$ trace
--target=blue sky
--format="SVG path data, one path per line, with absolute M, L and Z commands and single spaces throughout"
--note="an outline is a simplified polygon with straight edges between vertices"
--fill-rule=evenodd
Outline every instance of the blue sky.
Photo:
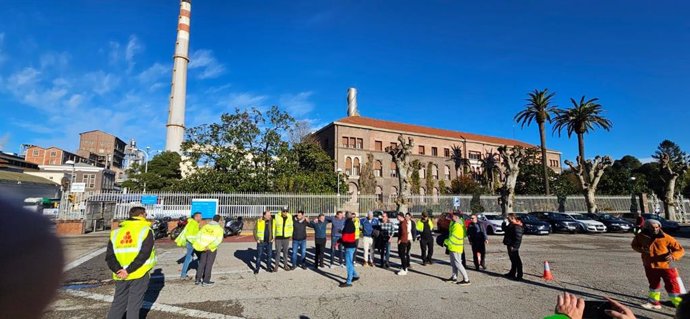
M 191 49 L 187 107 L 188 127 L 217 120 L 220 114 L 238 107 L 279 105 L 316 128 L 346 115 L 346 88 L 357 87 L 360 113 L 369 117 L 517 139 L 538 144 L 537 127 L 521 129 L 511 119 L 523 106 L 527 92 L 539 87 L 557 92 L 556 103 L 568 107 L 570 97 L 598 97 L 615 126 L 611 132 L 597 132 L 586 137 L 587 155 L 607 154 L 617 158 L 629 154 L 648 159 L 662 139 L 671 139 L 690 151 L 689 113 L 690 83 L 690 2 L 671 1 L 658 4 L 648 1 L 423 1 L 197 1 L 192 2 Z M 124 139 L 137 138 L 139 146 L 164 147 L 169 86 L 179 4 L 176 0 L 123 1 L 14 1 L 6 7 L 0 35 L 0 149 L 17 152 L 21 142 L 76 150 L 79 132 L 100 128 Z M 564 158 L 574 159 L 577 150 L 576 139 L 548 135 L 547 146 L 564 152 Z

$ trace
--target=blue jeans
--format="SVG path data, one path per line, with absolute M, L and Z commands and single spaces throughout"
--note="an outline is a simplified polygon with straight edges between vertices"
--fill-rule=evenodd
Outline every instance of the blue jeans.
M 259 271 L 264 251 L 266 251 L 266 269 L 269 271 L 273 270 L 272 269 L 271 263 L 272 249 L 272 243 L 268 242 L 265 242 L 261 243 L 257 243 L 257 250 L 256 261 L 255 272 Z
M 382 266 L 389 263 L 390 257 L 390 242 L 386 242 L 380 252 L 381 258 L 381 264 Z
M 352 279 L 355 278 L 359 277 L 359 276 L 356 271 L 354 265 L 354 256 L 356 249 L 356 248 L 352 247 L 354 248 L 346 248 L 345 251 L 345 256 L 347 271 L 347 279 L 346 284 L 351 284 L 352 283 Z
M 331 254 L 330 261 L 330 265 L 332 266 L 334 261 L 337 241 L 341 238 L 339 237 L 332 237 L 331 240 L 331 248 L 330 252 Z M 339 262 L 342 266 L 344 258 L 344 253 L 343 246 L 339 244 L 338 248 L 339 254 Z
M 303 240 L 293 240 L 292 245 L 292 253 L 291 260 L 293 267 L 301 266 L 305 264 L 304 263 L 306 255 L 306 246 L 307 240 L 305 239 Z M 299 263 L 296 263 L 298 246 L 300 251 L 300 256 Z
M 192 260 L 193 259 L 194 249 L 192 245 L 188 240 L 186 243 L 186 253 L 181 273 L 181 278 L 183 278 L 187 277 L 188 270 Z

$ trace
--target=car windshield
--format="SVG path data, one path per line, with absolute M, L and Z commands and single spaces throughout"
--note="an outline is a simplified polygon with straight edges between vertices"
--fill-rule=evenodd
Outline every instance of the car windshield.
M 569 215 L 573 218 L 577 220 L 592 220 L 592 219 L 586 216 L 579 214 L 572 214 L 574 215 Z
M 556 220 L 572 220 L 574 219 L 570 216 L 565 214 L 551 214 L 552 218 Z
M 503 218 L 501 216 L 497 215 L 485 215 L 483 216 L 487 218 L 485 219 L 492 220 L 502 220 Z
M 614 218 L 614 217 L 608 214 L 601 214 L 600 217 L 600 219 L 607 220 L 613 220 Z
M 520 214 L 516 215 L 522 220 L 525 221 L 529 221 L 534 220 L 534 217 L 530 215 L 524 214 Z

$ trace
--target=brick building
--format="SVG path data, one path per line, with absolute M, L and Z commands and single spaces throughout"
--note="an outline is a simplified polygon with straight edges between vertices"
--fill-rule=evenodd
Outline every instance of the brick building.
M 99 130 L 91 131 L 80 133 L 80 142 L 77 154 L 82 157 L 95 159 L 98 166 L 102 166 L 111 169 L 111 168 L 122 169 L 124 164 L 126 143 L 118 137 Z
M 38 171 L 38 165 L 27 161 L 19 155 L 0 151 L 0 171 L 7 171 L 21 173 L 25 171 Z
M 26 150 L 25 157 L 25 161 L 39 165 L 62 165 L 69 160 L 79 163 L 93 164 L 96 162 L 86 157 L 80 156 L 76 154 L 66 151 L 56 147 L 51 147 L 45 148 L 38 146 L 29 146 Z
M 347 176 L 349 193 L 357 194 L 359 190 L 359 174 L 367 159 L 367 154 L 372 153 L 374 160 L 373 168 L 377 186 L 376 193 L 381 199 L 398 194 L 398 180 L 396 176 L 395 165 L 390 156 L 384 151 L 387 146 L 396 145 L 400 134 L 414 139 L 414 145 L 409 160 L 418 160 L 423 164 L 419 174 L 423 184 L 419 191 L 420 195 L 439 195 L 438 181 L 443 180 L 446 186 L 450 186 L 451 181 L 463 173 L 461 169 L 456 172 L 454 162 L 450 160 L 453 144 L 462 148 L 463 158 L 469 159 L 469 169 L 476 174 L 481 174 L 481 159 L 489 153 L 496 153 L 499 146 L 506 145 L 510 146 L 517 145 L 529 148 L 537 146 L 515 140 L 420 126 L 356 116 L 346 117 L 333 122 L 322 128 L 312 135 L 329 155 L 336 160 L 336 169 L 341 169 Z M 547 158 L 551 168 L 557 172 L 561 172 L 561 152 L 547 150 Z M 434 181 L 434 188 L 429 190 L 425 189 L 426 174 L 432 174 Z M 432 172 L 426 172 L 428 162 L 432 162 Z

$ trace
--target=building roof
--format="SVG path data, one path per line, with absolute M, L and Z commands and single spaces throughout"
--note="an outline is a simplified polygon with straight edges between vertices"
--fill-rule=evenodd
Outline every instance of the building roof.
M 5 171 L 0 171 L 0 182 L 8 182 L 6 181 L 15 182 L 27 183 L 40 184 L 46 184 L 55 185 L 56 183 L 50 180 L 40 177 L 28 174 Z
M 87 131 L 79 133 L 80 136 L 88 133 L 99 132 L 103 133 L 107 135 L 111 136 L 116 139 L 115 140 L 120 142 L 125 143 L 124 140 L 123 140 L 116 136 L 107 132 L 100 130 L 89 130 L 91 131 Z
M 489 136 L 463 132 L 434 128 L 389 121 L 381 120 L 358 116 L 350 116 L 335 121 L 333 124 L 361 126 L 381 129 L 393 131 L 398 131 L 433 136 L 444 137 L 454 139 L 482 142 L 499 145 L 520 146 L 528 148 L 533 148 L 538 146 L 516 140 Z

